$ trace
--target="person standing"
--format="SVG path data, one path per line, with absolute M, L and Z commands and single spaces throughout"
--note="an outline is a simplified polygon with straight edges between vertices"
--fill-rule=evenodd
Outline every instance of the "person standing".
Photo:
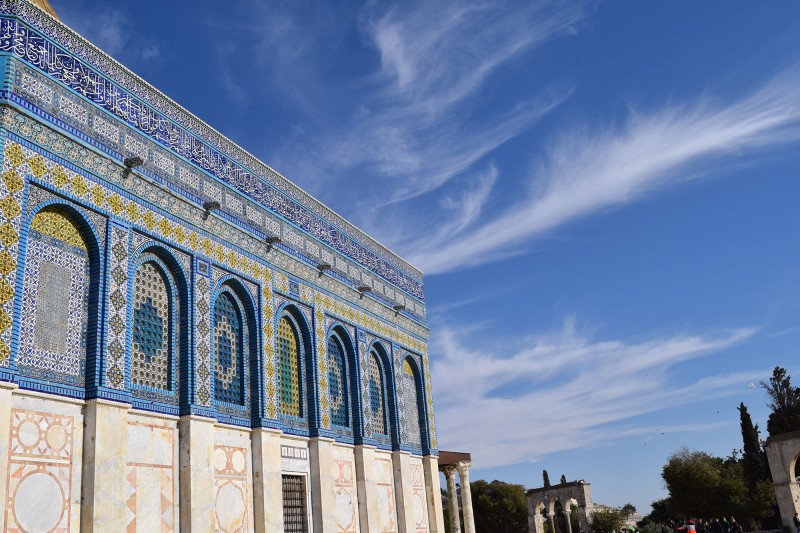
M 741 525 L 737 522 L 736 523 L 735 517 L 731 516 L 730 519 L 730 533 L 742 533 L 742 529 Z
M 722 527 L 723 533 L 730 533 L 730 525 L 725 517 L 723 516 L 720 522 Z

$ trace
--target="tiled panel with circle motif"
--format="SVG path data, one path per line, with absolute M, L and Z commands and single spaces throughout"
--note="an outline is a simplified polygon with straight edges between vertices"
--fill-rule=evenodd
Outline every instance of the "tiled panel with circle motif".
M 7 483 L 7 498 L 4 506 L 6 532 L 43 531 L 66 533 L 71 530 L 72 469 L 75 423 L 74 417 L 12 408 L 9 435 L 9 459 Z
M 247 471 L 249 450 L 243 448 L 216 444 L 214 448 L 213 463 L 214 468 L 215 514 L 215 530 L 224 533 L 243 533 L 247 531 L 248 525 L 248 517 L 249 497 Z

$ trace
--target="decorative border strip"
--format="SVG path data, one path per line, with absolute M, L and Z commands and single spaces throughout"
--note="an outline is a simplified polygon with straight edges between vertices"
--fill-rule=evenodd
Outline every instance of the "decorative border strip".
M 79 55 L 49 41 L 45 36 L 13 19 L 1 19 L 0 24 L 0 51 L 11 53 L 38 68 L 160 144 L 206 171 L 271 211 L 290 221 L 309 234 L 420 299 L 424 299 L 421 277 L 417 270 L 413 275 L 386 256 L 392 254 L 388 250 L 358 241 L 351 233 L 360 231 L 353 227 L 342 229 L 345 221 L 326 208 L 323 217 L 307 205 L 313 198 L 294 186 L 296 196 L 305 196 L 305 204 L 285 192 L 291 185 L 265 165 L 254 160 L 249 163 L 262 167 L 258 173 L 252 171 L 236 159 L 207 143 L 206 138 L 217 133 L 209 128 L 204 135 L 198 135 L 188 128 L 175 123 L 163 112 L 152 107 L 169 107 L 169 102 L 148 103 L 103 76 L 79 59 Z M 0 3 L 0 12 L 13 15 L 28 14 L 21 3 L 5 0 Z M 39 28 L 48 26 L 39 16 Z M 150 99 L 160 100 L 159 95 L 149 94 Z M 226 149 L 236 146 L 226 140 Z M 338 224 L 329 221 L 334 218 Z

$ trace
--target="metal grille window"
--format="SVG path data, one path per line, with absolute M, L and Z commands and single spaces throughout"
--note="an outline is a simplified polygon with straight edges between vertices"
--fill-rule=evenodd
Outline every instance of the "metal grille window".
M 305 479 L 304 476 L 282 475 L 283 499 L 284 532 L 300 532 L 304 533 L 308 532 Z

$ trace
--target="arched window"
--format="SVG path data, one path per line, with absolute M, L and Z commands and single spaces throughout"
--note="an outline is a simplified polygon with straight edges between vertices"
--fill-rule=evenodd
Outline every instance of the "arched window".
M 133 304 L 133 327 L 131 353 L 131 385 L 168 391 L 173 390 L 173 379 L 175 340 L 173 329 L 174 317 L 177 307 L 171 296 L 173 292 L 168 281 L 168 275 L 154 258 L 145 261 L 138 267 L 134 279 Z
M 380 357 L 376 351 L 372 350 L 370 355 L 368 380 L 369 378 L 370 405 L 372 414 L 373 428 L 373 433 L 381 435 L 388 435 L 389 424 L 388 423 L 388 407 L 386 401 L 386 386 L 384 377 L 383 366 L 380 361 Z
M 246 337 L 246 329 L 241 308 L 232 292 L 226 288 L 218 296 L 214 305 L 214 326 L 213 330 L 214 338 L 216 369 L 215 374 L 215 396 L 217 401 L 238 405 L 244 405 L 245 401 L 244 390 L 248 344 Z
M 328 340 L 327 346 L 328 364 L 328 382 L 331 418 L 332 424 L 344 427 L 350 427 L 347 369 L 345 357 L 345 351 L 340 340 L 335 335 L 331 335 Z
M 402 381 L 403 395 L 405 404 L 406 436 L 408 443 L 417 446 L 421 446 L 421 411 L 419 403 L 417 383 L 417 378 L 409 360 L 405 359 L 403 364 Z
M 303 416 L 302 388 L 301 384 L 299 339 L 296 329 L 287 316 L 282 316 L 278 322 L 277 333 L 277 346 L 279 365 L 279 387 L 280 409 L 282 414 L 297 417 Z
M 87 243 L 72 216 L 59 207 L 46 207 L 37 213 L 31 221 L 27 244 L 24 278 L 21 325 L 17 366 L 21 375 L 30 375 L 75 386 L 84 386 L 89 325 L 90 273 L 90 258 Z

